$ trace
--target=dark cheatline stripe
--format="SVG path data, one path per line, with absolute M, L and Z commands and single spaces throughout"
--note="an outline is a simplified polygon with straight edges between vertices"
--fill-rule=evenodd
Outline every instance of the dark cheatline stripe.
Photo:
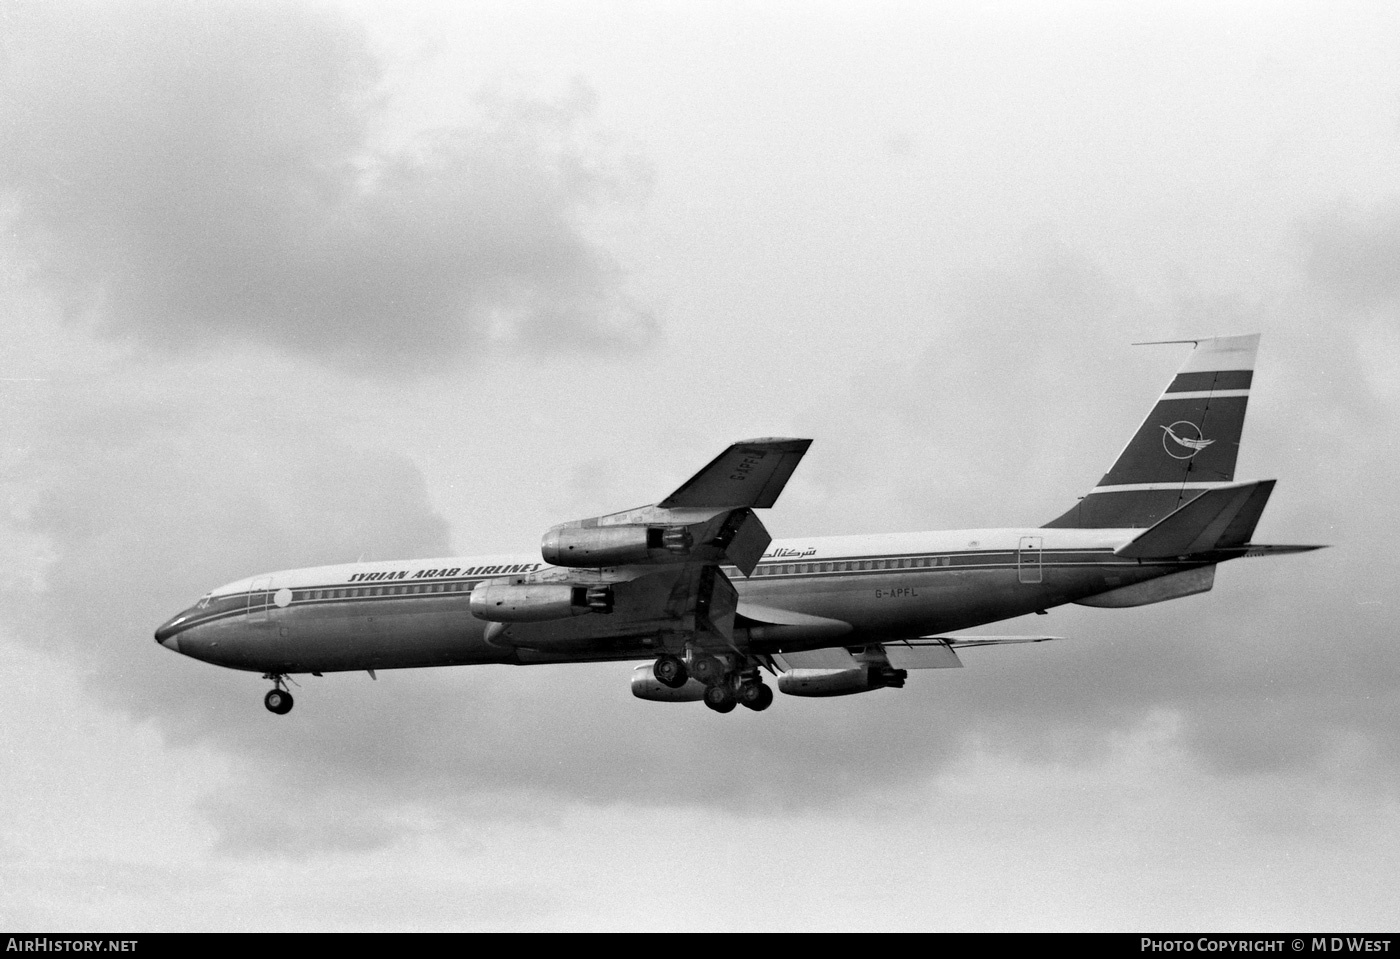
M 1225 390 L 1248 389 L 1252 381 L 1253 371 L 1247 370 L 1238 371 L 1218 371 L 1183 373 L 1177 375 L 1166 392 L 1194 392 L 1210 390 Z

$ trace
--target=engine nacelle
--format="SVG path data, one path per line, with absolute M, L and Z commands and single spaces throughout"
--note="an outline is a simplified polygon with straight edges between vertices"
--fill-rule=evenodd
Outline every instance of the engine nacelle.
M 587 527 L 559 526 L 551 529 L 543 536 L 541 551 L 544 561 L 556 566 L 598 568 L 635 564 L 649 564 L 679 562 L 690 552 L 693 542 L 690 530 L 683 526 L 637 525 Z
M 612 589 L 605 586 L 589 586 L 564 583 L 514 583 L 486 582 L 477 586 L 469 597 L 469 610 L 478 619 L 504 623 L 548 621 L 586 614 L 592 612 L 609 613 L 612 608 Z
M 902 688 L 908 672 L 885 665 L 862 665 L 842 669 L 799 668 L 791 670 L 781 675 L 778 680 L 778 687 L 781 692 L 790 695 L 808 697 L 826 697 L 848 695 L 887 687 Z
M 703 699 L 706 687 L 692 677 L 680 688 L 671 688 L 659 682 L 655 677 L 652 662 L 635 667 L 631 682 L 632 695 L 644 700 L 664 702 L 689 702 Z

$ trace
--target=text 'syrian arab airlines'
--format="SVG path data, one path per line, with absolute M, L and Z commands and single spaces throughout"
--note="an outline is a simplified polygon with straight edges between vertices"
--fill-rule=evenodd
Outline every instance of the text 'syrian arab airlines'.
M 702 701 L 715 712 L 767 708 L 775 697 L 763 674 L 775 675 L 778 691 L 797 696 L 836 696 L 904 686 L 909 669 L 959 667 L 961 648 L 1053 640 L 1053 636 L 959 635 L 960 630 L 1072 603 L 1098 607 L 1133 607 L 1210 591 L 1218 563 L 1242 557 L 1307 551 L 1317 546 L 1254 544 L 1250 539 L 1276 481 L 1233 482 L 1259 337 L 1248 335 L 1193 340 L 1192 354 L 1099 484 L 1061 515 L 1038 527 L 813 538 L 773 542 L 755 511 L 772 507 L 812 441 L 774 438 L 737 442 L 656 505 L 561 524 L 545 532 L 539 554 L 339 565 L 262 574 L 217 588 L 159 628 L 155 639 L 169 649 L 217 665 L 260 673 L 274 684 L 264 705 L 278 715 L 293 708 L 286 683 L 291 674 L 475 664 L 518 664 L 642 660 L 630 679 L 637 698 L 665 702 Z

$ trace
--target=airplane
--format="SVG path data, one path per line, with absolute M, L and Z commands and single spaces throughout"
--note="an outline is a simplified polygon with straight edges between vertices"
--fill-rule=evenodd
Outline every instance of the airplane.
M 776 676 L 778 691 L 800 697 L 830 697 L 904 686 L 909 669 L 960 668 L 962 649 L 1061 639 L 1050 635 L 1002 636 L 955 632 L 1072 603 L 1100 608 L 1130 608 L 1210 591 L 1218 564 L 1238 558 L 1305 552 L 1322 546 L 1254 544 L 1250 539 L 1277 481 L 1233 482 L 1259 338 L 1253 334 L 1158 342 L 1193 344 L 1193 351 L 1107 473 L 1067 511 L 1039 527 L 803 538 L 773 542 L 755 511 L 771 508 L 810 445 L 810 439 L 768 438 L 737 442 L 656 504 L 557 525 L 545 532 L 539 554 L 354 563 L 261 574 L 218 587 L 158 628 L 154 639 L 168 649 L 215 665 L 260 673 L 273 684 L 264 706 L 279 716 L 292 710 L 291 675 L 455 665 L 635 661 L 631 691 L 644 701 L 703 702 L 715 712 L 767 709 L 776 698 L 763 673 Z

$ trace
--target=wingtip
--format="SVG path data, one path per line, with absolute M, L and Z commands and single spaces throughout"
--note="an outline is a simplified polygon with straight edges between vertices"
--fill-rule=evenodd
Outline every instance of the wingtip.
M 1138 341 L 1130 344 L 1134 346 L 1185 344 L 1199 345 L 1203 343 L 1221 340 L 1228 340 L 1249 338 L 1260 339 L 1261 333 L 1249 333 L 1247 334 L 1234 334 L 1203 336 L 1188 338 L 1151 341 Z
M 758 438 L 745 439 L 737 441 L 732 445 L 750 445 L 801 444 L 808 447 L 814 441 L 809 438 L 779 437 L 756 437 Z

